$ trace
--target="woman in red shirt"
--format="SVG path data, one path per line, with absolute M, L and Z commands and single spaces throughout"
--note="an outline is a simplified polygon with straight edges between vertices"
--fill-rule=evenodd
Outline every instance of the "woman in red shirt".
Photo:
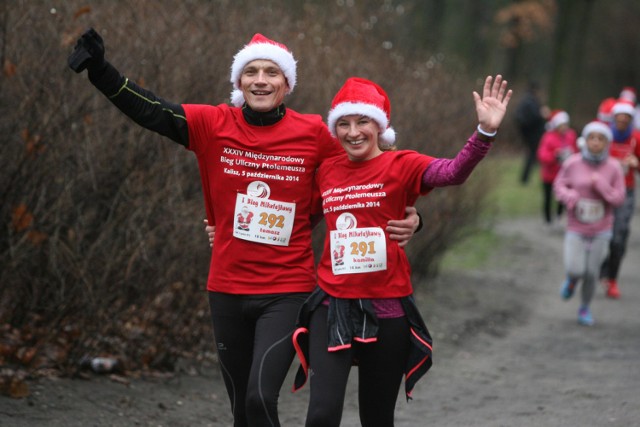
M 373 82 L 359 78 L 349 78 L 334 98 L 328 120 L 329 131 L 338 138 L 347 155 L 326 161 L 319 168 L 317 176 L 327 228 L 324 250 L 318 269 L 318 286 L 303 306 L 294 340 L 301 362 L 295 388 L 303 386 L 308 368 L 313 369 L 307 426 L 339 426 L 349 372 L 354 360 L 359 366 L 359 408 L 361 424 L 365 426 L 393 426 L 395 406 L 403 374 L 406 376 L 405 389 L 408 399 L 416 382 L 431 366 L 431 337 L 413 301 L 409 264 L 404 250 L 384 235 L 383 226 L 389 219 L 402 217 L 405 206 L 414 204 L 417 198 L 437 187 L 462 184 L 487 152 L 503 118 L 512 93 L 506 89 L 507 83 L 499 76 L 485 80 L 483 96 L 473 93 L 479 124 L 477 129 L 454 159 L 438 159 L 409 150 L 394 150 L 395 133 L 390 126 L 390 102 L 384 90 Z

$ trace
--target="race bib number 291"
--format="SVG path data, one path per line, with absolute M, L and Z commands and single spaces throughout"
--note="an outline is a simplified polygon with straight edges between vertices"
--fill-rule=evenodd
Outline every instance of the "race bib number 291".
M 386 242 L 384 232 L 380 227 L 370 227 L 368 228 L 355 228 L 343 230 L 332 230 L 330 233 L 330 246 L 332 262 L 332 270 L 335 275 L 373 272 L 387 269 L 387 263 Z

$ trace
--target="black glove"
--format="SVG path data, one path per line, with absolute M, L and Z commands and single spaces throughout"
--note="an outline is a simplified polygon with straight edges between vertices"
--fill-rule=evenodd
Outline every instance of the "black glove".
M 88 68 L 98 69 L 105 64 L 104 54 L 105 50 L 103 41 L 101 37 L 93 28 L 90 28 L 84 32 L 77 42 L 74 50 L 68 58 L 68 66 L 77 73 L 79 73 Z

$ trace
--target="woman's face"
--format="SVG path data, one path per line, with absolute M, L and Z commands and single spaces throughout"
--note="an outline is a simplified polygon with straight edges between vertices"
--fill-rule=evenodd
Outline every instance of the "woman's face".
M 598 132 L 592 132 L 587 136 L 586 141 L 587 147 L 590 152 L 595 155 L 599 155 L 607 147 L 608 141 L 605 135 Z
M 364 161 L 372 159 L 382 153 L 378 145 L 378 140 L 380 132 L 380 128 L 376 122 L 367 116 L 357 115 L 347 115 L 339 118 L 336 123 L 336 135 L 351 161 Z
M 243 69 L 240 78 L 240 88 L 247 103 L 253 110 L 260 112 L 266 112 L 272 110 L 282 104 L 284 98 L 289 88 L 289 86 L 284 74 L 277 64 L 271 61 L 259 59 L 249 62 Z

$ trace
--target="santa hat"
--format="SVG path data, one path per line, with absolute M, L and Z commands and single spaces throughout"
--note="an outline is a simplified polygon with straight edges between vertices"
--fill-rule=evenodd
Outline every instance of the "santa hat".
M 613 140 L 613 135 L 611 129 L 609 125 L 603 122 L 598 120 L 594 120 L 587 124 L 583 129 L 581 137 L 585 139 L 589 136 L 588 135 L 594 132 L 600 133 L 606 137 L 609 143 Z
M 546 130 L 550 131 L 556 129 L 560 126 L 564 124 L 568 124 L 570 120 L 569 114 L 565 111 L 561 110 L 552 110 L 550 114 L 549 118 L 545 126 Z
M 618 114 L 627 114 L 634 118 L 635 114 L 635 109 L 634 104 L 628 101 L 622 100 L 618 100 L 614 105 L 612 109 L 612 115 L 614 116 Z
M 248 44 L 235 55 L 231 69 L 230 81 L 233 85 L 234 89 L 231 94 L 231 100 L 233 105 L 240 107 L 244 104 L 245 100 L 239 85 L 240 77 L 245 66 L 250 62 L 258 59 L 269 60 L 277 64 L 282 71 L 287 80 L 289 88 L 287 94 L 292 92 L 296 84 L 296 62 L 292 54 L 285 45 L 269 39 L 261 34 L 256 33 Z
M 620 100 L 625 100 L 631 102 L 635 104 L 637 100 L 637 96 L 635 88 L 627 86 L 628 87 L 623 87 L 623 88 L 619 96 Z
M 617 103 L 616 98 L 610 97 L 603 100 L 600 104 L 598 108 L 597 116 L 598 120 L 605 122 L 609 122 L 613 119 L 612 110 L 613 106 Z
M 366 79 L 355 77 L 348 79 L 335 96 L 332 102 L 331 107 L 327 119 L 328 127 L 332 135 L 336 136 L 335 126 L 339 118 L 344 116 L 356 114 L 369 117 L 377 123 L 382 131 L 380 135 L 380 142 L 386 145 L 393 145 L 395 141 L 395 132 L 393 128 L 389 126 L 391 109 L 389 99 L 386 93 L 380 86 L 373 82 Z

